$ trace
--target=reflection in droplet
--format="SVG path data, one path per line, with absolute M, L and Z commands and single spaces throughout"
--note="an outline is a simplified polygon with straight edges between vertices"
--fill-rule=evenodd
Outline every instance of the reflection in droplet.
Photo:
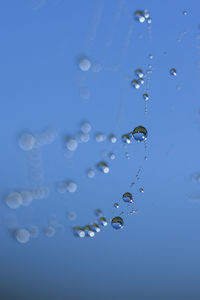
M 122 142 L 126 144 L 130 144 L 131 142 L 131 135 L 129 134 L 126 134 L 122 135 Z
M 133 80 L 132 79 L 131 84 L 134 88 L 139 89 L 140 88 L 140 84 L 138 80 Z
M 146 128 L 143 127 L 143 126 L 139 126 L 137 127 L 133 130 L 132 134 L 135 140 L 141 142 L 141 141 L 145 141 L 147 138 L 147 132 Z
M 109 169 L 108 164 L 104 161 L 100 162 L 97 164 L 97 169 L 103 173 L 107 174 L 108 172 L 109 174 Z
M 133 203 L 134 202 L 132 194 L 128 192 L 127 192 L 123 194 L 122 198 L 124 202 Z
M 101 229 L 100 228 L 98 224 L 94 223 L 95 224 L 91 224 L 90 227 L 92 231 L 96 232 L 100 232 Z
M 115 202 L 117 203 L 114 203 L 114 207 L 117 208 L 119 208 L 119 203 Z
M 98 219 L 98 223 L 102 226 L 104 227 L 108 225 L 108 223 L 105 217 L 101 217 Z
M 171 68 L 170 70 L 170 74 L 173 76 L 176 76 L 177 74 L 177 72 L 175 68 Z
M 119 229 L 123 228 L 124 222 L 122 218 L 120 217 L 114 217 L 111 222 L 112 227 L 115 229 Z
M 22 197 L 20 193 L 16 192 L 11 192 L 10 195 L 9 193 L 5 199 L 5 201 L 8 207 L 12 209 L 17 209 L 22 203 Z
M 88 71 L 91 67 L 91 63 L 89 59 L 85 58 L 81 58 L 79 62 L 79 67 L 81 71 Z
M 138 190 L 142 193 L 144 193 L 144 189 L 142 187 Z
M 28 133 L 24 133 L 24 134 L 20 136 L 18 143 L 20 148 L 25 151 L 29 151 L 33 149 L 34 146 L 36 141 L 34 136 L 33 135 Z
M 30 234 L 28 230 L 26 229 L 18 229 L 16 233 L 16 238 L 19 243 L 27 243 L 30 239 Z

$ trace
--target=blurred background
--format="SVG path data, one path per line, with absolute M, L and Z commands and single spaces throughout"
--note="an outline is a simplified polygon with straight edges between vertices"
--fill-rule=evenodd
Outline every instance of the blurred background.
M 139 2 L 127 0 L 68 1 L 64 0 L 1 0 L 0 5 L 0 97 L 1 101 L 0 118 L 1 147 L 0 152 L 0 225 L 1 244 L 0 249 L 0 300 L 45 299 L 67 300 L 114 299 L 118 300 L 147 299 L 200 299 L 199 279 L 200 275 L 200 173 L 199 162 L 200 104 L 199 100 L 200 92 L 199 78 L 200 72 L 200 36 L 199 3 L 193 0 L 159 2 L 154 0 Z M 131 132 L 138 126 L 144 126 L 148 132 L 147 141 L 137 142 L 132 136 L 121 139 L 123 135 Z M 127 192 L 132 193 L 134 203 L 125 203 L 121 197 Z M 113 217 L 122 217 L 123 225 L 111 224 Z

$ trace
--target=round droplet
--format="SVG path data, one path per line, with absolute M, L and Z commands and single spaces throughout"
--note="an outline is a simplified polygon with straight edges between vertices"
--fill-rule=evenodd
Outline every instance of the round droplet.
M 126 159 L 130 159 L 130 155 L 127 151 L 125 154 Z
M 139 78 L 143 78 L 144 76 L 144 74 L 142 70 L 140 69 L 136 69 L 135 73 L 138 77 Z
M 100 217 L 98 221 L 99 224 L 104 227 L 107 226 L 108 223 L 105 217 Z
M 143 86 L 144 82 L 144 79 L 143 78 L 139 78 L 138 80 L 140 85 L 141 83 Z
M 66 143 L 66 147 L 67 145 L 68 150 L 73 151 L 75 151 L 77 149 L 78 145 L 78 143 L 76 139 L 74 138 L 72 138 L 68 137 Z
M 95 235 L 95 233 L 92 229 L 90 225 L 86 225 L 88 226 L 84 226 L 83 229 L 85 233 L 86 236 L 89 237 L 94 237 Z
M 102 133 L 97 133 L 95 136 L 96 141 L 99 142 L 103 142 L 105 139 L 106 138 L 104 134 Z
M 111 222 L 112 227 L 115 229 L 119 229 L 123 228 L 124 222 L 122 218 L 120 217 L 114 217 Z
M 90 227 L 93 232 L 100 232 L 101 229 L 100 228 L 98 224 L 94 223 L 95 224 L 91 224 Z
M 117 203 L 114 203 L 114 207 L 117 208 L 119 208 L 119 203 L 115 202 Z
M 184 17 L 185 16 L 187 15 L 187 11 L 185 9 L 183 12 Z
M 135 89 L 139 89 L 140 88 L 140 84 L 138 80 L 133 80 L 132 79 L 131 84 Z
M 17 230 L 16 234 L 16 238 L 19 243 L 27 243 L 30 239 L 30 232 L 26 229 L 20 229 L 18 230 Z
M 101 217 L 103 214 L 101 209 L 96 209 L 94 212 L 94 213 L 97 217 Z
M 149 100 L 149 95 L 146 93 L 144 94 L 143 95 L 144 100 Z
M 91 63 L 89 59 L 85 58 L 81 58 L 81 60 L 79 62 L 79 67 L 81 71 L 88 71 L 91 67 Z
M 67 189 L 67 183 L 65 182 L 59 182 L 59 184 L 58 182 L 56 186 L 57 192 L 58 192 L 62 194 L 66 193 Z
M 153 59 L 153 55 L 151 54 L 149 54 L 149 59 Z
M 147 18 L 147 23 L 150 24 L 152 23 L 152 19 L 150 18 L 151 17 Z
M 22 203 L 22 197 L 20 193 L 16 192 L 11 192 L 13 193 L 8 194 L 5 200 L 6 203 L 9 208 L 13 209 L 17 209 Z
M 35 145 L 36 139 L 35 141 L 35 137 L 32 134 L 26 133 L 20 136 L 22 137 L 19 138 L 19 142 L 18 143 L 21 149 L 25 151 L 29 151 L 32 150 Z
M 124 202 L 133 203 L 134 202 L 132 194 L 128 192 L 127 192 L 123 194 L 122 198 Z
M 137 127 L 133 130 L 132 134 L 135 140 L 141 142 L 141 141 L 145 141 L 147 138 L 147 134 L 148 136 L 146 128 L 143 127 L 143 126 L 139 126 Z
M 29 206 L 31 203 L 33 199 L 33 197 L 32 192 L 28 190 L 25 190 L 21 192 L 20 193 L 22 197 L 22 203 L 20 203 L 24 206 Z
M 138 190 L 142 193 L 144 193 L 144 189 L 142 187 Z
M 130 144 L 131 142 L 131 135 L 129 134 L 124 134 L 122 137 L 122 142 L 126 144 Z
M 115 158 L 115 154 L 111 152 L 110 151 L 109 155 L 108 155 L 111 160 L 114 160 Z
M 94 178 L 95 177 L 95 173 L 94 169 L 89 169 L 88 168 L 87 173 L 88 178 Z
M 140 22 L 140 23 L 144 23 L 145 21 L 144 12 L 142 11 L 136 11 L 134 15 L 136 20 Z
M 175 68 L 171 68 L 170 70 L 170 74 L 173 76 L 176 76 L 177 74 L 176 69 Z
M 49 227 L 45 228 L 44 232 L 47 237 L 53 237 L 55 235 L 56 231 L 54 227 L 52 226 L 47 226 Z
M 67 212 L 66 215 L 67 219 L 71 221 L 74 221 L 76 218 L 77 217 L 75 212 Z
M 30 226 L 29 229 L 30 237 L 33 238 L 37 238 L 39 235 L 39 228 L 36 226 Z
M 109 173 L 109 169 L 108 164 L 104 161 L 100 162 L 97 164 L 97 169 L 102 172 L 106 174 Z
M 81 238 L 85 237 L 85 233 L 82 227 L 74 227 L 73 230 L 74 235 Z
M 79 142 L 87 143 L 90 139 L 90 135 L 87 133 L 80 133 L 78 137 L 79 138 Z
M 143 14 L 146 20 L 147 19 L 148 19 L 150 15 L 149 14 L 148 10 L 146 8 L 143 12 Z
M 73 181 L 69 181 L 68 183 L 67 181 L 67 188 L 68 192 L 73 193 L 77 190 L 77 184 L 74 182 Z
M 82 122 L 81 127 L 81 131 L 84 133 L 89 133 L 91 131 L 91 127 L 90 123 L 86 122 Z
M 112 143 L 116 143 L 117 141 L 117 139 L 115 135 L 114 134 L 110 134 L 109 137 L 109 141 Z

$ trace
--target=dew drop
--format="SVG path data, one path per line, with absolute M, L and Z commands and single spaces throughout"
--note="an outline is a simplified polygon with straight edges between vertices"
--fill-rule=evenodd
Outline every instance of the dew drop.
M 75 212 L 67 212 L 66 215 L 67 219 L 71 221 L 74 221 L 76 218 L 77 217 Z
M 85 233 L 86 236 L 89 237 L 94 237 L 95 235 L 95 233 L 92 229 L 90 225 L 86 225 L 88 226 L 84 226 L 83 229 Z
M 88 71 L 91 67 L 91 63 L 89 59 L 85 58 L 81 58 L 79 62 L 79 67 L 81 71 Z
M 101 217 L 98 219 L 98 223 L 102 226 L 104 227 L 108 225 L 108 223 L 105 217 Z
M 114 203 L 114 207 L 117 208 L 119 208 L 119 203 L 115 202 L 117 203 Z
M 26 229 L 20 229 L 18 230 L 17 230 L 16 234 L 16 238 L 19 243 L 23 243 L 23 244 L 28 242 L 30 239 L 30 232 Z
M 106 138 L 104 134 L 102 133 L 97 133 L 95 136 L 96 142 L 103 142 L 105 139 Z
M 127 192 L 123 194 L 122 198 L 124 202 L 133 203 L 134 202 L 132 194 L 128 192 Z
M 114 134 L 110 134 L 109 137 L 109 141 L 112 143 L 116 143 L 117 141 L 117 139 L 115 135 Z
M 98 224 L 94 223 L 95 224 L 91 224 L 90 226 L 92 230 L 92 231 L 96 232 L 100 232 L 101 229 L 100 228 Z
M 149 95 L 146 93 L 144 94 L 143 95 L 144 100 L 149 100 Z
M 135 89 L 139 89 L 140 87 L 140 82 L 137 80 L 133 80 L 132 79 L 131 84 Z
M 96 209 L 94 212 L 94 213 L 97 217 L 101 217 L 103 214 L 101 209 Z
M 143 127 L 143 126 L 139 126 L 137 127 L 133 130 L 132 134 L 135 140 L 141 142 L 141 141 L 145 141 L 147 138 L 147 132 L 146 128 Z
M 114 217 L 111 222 L 112 227 L 115 229 L 119 229 L 123 228 L 124 222 L 122 218 L 120 217 Z
M 82 238 L 85 237 L 85 233 L 82 227 L 74 227 L 73 230 L 73 234 L 78 237 Z
M 74 182 L 73 181 L 69 181 L 68 183 L 67 181 L 67 188 L 68 192 L 73 193 L 77 190 L 77 184 Z
M 184 17 L 185 16 L 187 15 L 187 11 L 185 9 L 183 12 Z
M 29 206 L 31 203 L 33 199 L 33 196 L 31 191 L 25 190 L 20 192 L 22 199 L 22 203 L 20 203 L 24 206 Z
M 11 192 L 13 193 L 8 194 L 5 200 L 6 203 L 8 207 L 12 209 L 16 209 L 19 208 L 19 207 L 22 203 L 22 197 L 20 193 L 16 192 Z
M 125 154 L 126 159 L 130 159 L 130 155 L 127 151 Z
M 170 70 L 170 74 L 173 76 L 176 76 L 177 74 L 177 72 L 175 68 L 171 68 Z
M 144 83 L 144 79 L 142 78 L 140 78 L 138 79 L 139 83 L 143 85 Z
M 114 160 L 115 158 L 115 154 L 113 153 L 111 151 L 108 155 L 111 160 Z
M 126 134 L 122 135 L 122 142 L 126 144 L 130 144 L 131 142 L 131 135 L 129 134 Z
M 109 174 L 109 169 L 108 164 L 104 161 L 100 162 L 97 164 L 97 169 L 103 173 L 107 174 L 108 172 Z
M 78 143 L 76 139 L 74 138 L 68 137 L 66 143 L 66 147 L 67 145 L 68 150 L 73 151 L 75 151 L 77 149 L 78 145 Z
M 143 78 L 144 76 L 144 74 L 142 70 L 140 69 L 136 69 L 135 73 L 138 77 L 139 78 Z
M 90 123 L 86 122 L 82 122 L 81 127 L 81 131 L 84 133 L 89 133 L 91 131 L 91 127 Z
M 47 237 L 53 237 L 55 235 L 56 231 L 54 227 L 50 225 L 51 226 L 49 226 L 43 230 L 45 231 L 44 232 Z
M 149 59 L 153 60 L 151 59 L 153 59 L 153 55 L 151 54 L 149 54 Z
M 144 193 L 144 189 L 142 187 L 138 190 L 142 193 Z
M 20 148 L 25 151 L 29 151 L 33 149 L 35 145 L 36 140 L 34 136 L 33 135 L 28 133 L 24 133 L 24 134 L 20 136 L 18 143 Z
M 136 11 L 134 15 L 136 20 L 141 23 L 144 23 L 145 21 L 144 12 L 139 10 L 140 11 Z

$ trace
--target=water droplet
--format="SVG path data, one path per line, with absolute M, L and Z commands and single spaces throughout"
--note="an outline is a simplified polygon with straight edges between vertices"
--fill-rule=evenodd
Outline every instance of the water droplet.
M 68 137 L 66 143 L 66 147 L 67 145 L 68 150 L 73 151 L 75 151 L 77 149 L 78 145 L 78 143 L 76 139 L 74 138 Z
M 97 217 L 101 217 L 102 215 L 103 214 L 101 209 L 96 209 L 94 212 L 94 213 Z
M 143 85 L 144 83 L 144 79 L 142 78 L 140 78 L 138 79 L 139 83 Z
M 123 194 L 122 198 L 124 202 L 133 203 L 134 202 L 132 194 L 128 192 L 127 192 Z
M 39 235 L 39 228 L 36 226 L 30 226 L 29 229 L 30 237 L 33 238 L 37 238 Z
M 84 228 L 78 227 L 74 227 L 73 230 L 74 235 L 81 238 L 85 237 L 85 233 L 83 229 Z
M 185 16 L 187 15 L 187 11 L 185 9 L 183 12 L 184 17 Z
M 5 200 L 6 203 L 9 208 L 13 209 L 17 209 L 22 203 L 22 197 L 20 193 L 16 192 L 11 192 L 13 193 L 8 194 Z
M 112 227 L 115 229 L 119 229 L 123 228 L 124 222 L 122 218 L 120 217 L 114 217 L 111 222 Z
M 129 134 L 124 134 L 122 137 L 122 142 L 126 144 L 130 144 L 131 142 L 131 135 Z
M 20 193 L 22 197 L 22 203 L 20 203 L 24 206 L 29 206 L 31 203 L 33 199 L 33 196 L 31 191 L 25 190 L 23 191 L 20 192 Z
M 64 194 L 67 190 L 67 183 L 65 182 L 59 182 L 58 184 L 57 182 L 56 188 L 57 192 L 62 193 L 60 194 Z
M 30 232 L 26 229 L 20 229 L 18 230 L 17 230 L 16 234 L 16 238 L 19 243 L 27 243 L 30 239 Z
M 146 20 L 147 19 L 148 19 L 150 15 L 147 9 L 146 8 L 143 12 L 143 14 Z
M 119 208 L 119 203 L 114 203 L 114 207 L 117 208 Z
M 71 221 L 74 221 L 76 218 L 77 217 L 75 212 L 67 212 L 66 215 L 67 219 Z
M 143 78 L 144 76 L 144 74 L 142 70 L 140 69 L 136 69 L 135 73 L 138 77 L 139 78 Z
M 176 69 L 175 68 L 171 68 L 170 70 L 170 74 L 174 76 L 178 75 L 177 74 Z
M 147 18 L 147 23 L 150 24 L 152 23 L 152 19 L 150 18 L 151 17 Z
M 111 160 L 114 160 L 115 158 L 115 154 L 111 152 L 112 153 L 108 153 L 110 154 L 108 155 Z
M 135 19 L 141 23 L 144 23 L 145 21 L 144 12 L 142 11 L 136 11 L 134 15 L 135 15 Z
M 86 225 L 88 226 L 84 226 L 83 229 L 85 233 L 86 236 L 89 237 L 94 237 L 95 235 L 95 233 L 92 229 L 90 225 Z
M 144 100 L 149 100 L 149 95 L 146 93 L 144 94 L 143 95 Z
M 138 190 L 142 193 L 144 193 L 144 189 L 142 187 Z
M 25 151 L 29 151 L 32 150 L 35 145 L 36 140 L 35 138 L 32 134 L 26 133 L 22 135 L 21 136 L 19 139 L 18 143 L 20 148 Z
M 105 139 L 106 138 L 104 134 L 102 133 L 97 133 L 95 136 L 96 141 L 99 142 L 103 142 Z
M 79 137 L 79 142 L 87 143 L 89 141 L 90 137 L 91 136 L 87 133 L 80 133 L 78 139 Z
M 147 132 L 146 128 L 143 127 L 143 126 L 139 126 L 137 127 L 133 130 L 132 134 L 135 140 L 141 142 L 141 141 L 145 141 L 147 138 Z
M 138 80 L 133 80 L 132 79 L 131 84 L 134 88 L 139 89 L 140 88 L 140 84 Z
M 149 59 L 153 59 L 153 55 L 151 54 L 149 54 Z
M 130 159 L 130 155 L 127 151 L 125 154 L 126 159 Z
M 108 164 L 104 161 L 100 162 L 97 164 L 97 169 L 102 172 L 106 174 L 109 173 L 109 169 Z
M 90 227 L 92 231 L 96 232 L 100 232 L 101 229 L 100 228 L 98 224 L 94 223 L 95 224 L 91 224 Z
M 88 178 L 94 178 L 95 174 L 95 171 L 93 169 L 89 169 L 88 168 L 87 173 Z
M 91 63 L 89 59 L 85 58 L 81 58 L 79 62 L 79 67 L 81 71 L 88 71 L 91 67 Z
M 104 227 L 108 225 L 108 223 L 105 217 L 100 217 L 98 221 L 99 224 Z
M 117 141 L 117 139 L 115 135 L 114 134 L 110 134 L 109 137 L 109 141 L 112 143 L 116 143 Z
M 86 122 L 82 122 L 81 127 L 81 131 L 84 133 L 89 133 L 91 131 L 91 127 L 90 123 Z
M 92 66 L 92 71 L 95 72 L 100 72 L 102 69 L 102 65 L 100 63 L 96 62 L 94 62 Z
M 45 228 L 44 232 L 47 237 L 53 237 L 55 235 L 56 231 L 54 227 L 52 226 L 47 226 L 49 227 Z
M 67 188 L 68 192 L 73 193 L 77 190 L 77 184 L 74 182 L 73 181 L 69 181 L 68 183 L 67 181 Z

